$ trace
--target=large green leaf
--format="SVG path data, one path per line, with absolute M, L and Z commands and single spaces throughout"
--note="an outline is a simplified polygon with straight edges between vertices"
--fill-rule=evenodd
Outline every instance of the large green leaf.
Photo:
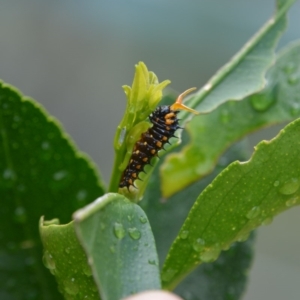
M 78 237 L 84 248 L 93 272 L 93 274 L 103 300 L 118 300 L 131 294 L 146 290 L 157 289 L 161 289 L 157 254 L 153 236 L 147 217 L 143 210 L 137 205 L 131 202 L 122 195 L 110 193 L 105 195 L 86 207 L 74 213 L 75 227 Z
M 182 149 L 179 153 L 175 153 L 168 156 L 161 168 L 162 188 L 164 197 L 168 197 L 195 181 L 209 173 L 214 167 L 216 162 L 224 150 L 234 142 L 249 133 L 264 127 L 277 123 L 291 120 L 300 115 L 300 41 L 285 48 L 278 56 L 276 63 L 267 74 L 268 86 L 261 92 L 253 95 L 242 101 L 237 102 L 233 101 L 225 103 L 209 114 L 195 118 L 186 126 L 191 139 L 189 144 Z M 176 185 L 172 184 L 176 181 Z
M 236 300 L 241 299 L 245 291 L 248 276 L 248 272 L 253 258 L 253 250 L 254 234 L 252 234 L 246 242 L 239 243 L 241 242 L 234 243 L 228 251 L 222 252 L 217 261 L 209 264 L 203 264 L 201 265 L 181 282 L 178 287 L 174 291 L 185 299 L 192 300 L 222 300 L 226 299 L 231 300 Z
M 11 86 L 0 83 L 0 201 L 1 205 L 0 216 L 0 227 L 6 230 L 1 230 L 0 243 L 0 299 L 61 299 L 61 295 L 57 292 L 56 284 L 48 270 L 44 267 L 41 260 L 42 250 L 37 226 L 40 216 L 44 215 L 49 219 L 56 217 L 60 218 L 63 222 L 69 221 L 73 212 L 103 194 L 103 187 L 100 182 L 94 167 L 86 156 L 76 150 L 73 144 L 61 130 L 61 126 L 52 117 L 48 116 L 42 107 L 29 98 L 25 98 Z
M 231 295 L 231 299 L 239 299 L 244 290 L 247 278 L 246 274 L 250 266 L 252 259 L 252 247 L 253 239 L 244 243 L 239 243 L 235 245 L 228 251 L 223 253 L 217 261 L 208 265 L 202 264 L 182 282 L 175 291 L 185 299 L 194 300 L 226 299 L 227 295 Z M 155 238 L 160 261 L 164 260 L 173 241 L 177 235 L 195 200 L 201 191 L 209 184 L 219 171 L 224 169 L 224 165 L 217 167 L 213 174 L 181 191 L 171 197 L 166 201 L 161 196 L 158 172 L 156 169 L 150 180 L 150 183 L 144 198 L 140 203 L 146 212 L 150 222 Z M 242 142 L 234 146 L 221 158 L 229 163 L 237 159 L 244 159 L 247 157 L 244 152 L 247 143 Z
M 204 191 L 197 199 L 170 250 L 163 268 L 162 276 L 164 287 L 169 289 L 174 288 L 179 281 L 198 265 L 204 262 L 211 262 L 217 259 L 221 250 L 227 250 L 233 242 L 246 240 L 250 231 L 263 224 L 269 223 L 275 215 L 300 203 L 300 163 L 299 159 L 300 151 L 300 118 L 286 127 L 277 137 L 270 141 L 263 141 L 256 147 L 256 151 L 248 162 L 234 162 L 221 173 Z
M 54 219 L 51 221 L 45 221 L 41 217 L 40 224 L 40 233 L 44 248 L 43 263 L 55 277 L 58 284 L 58 289 L 63 295 L 65 299 L 73 300 L 88 299 L 95 300 L 99 299 L 99 295 L 97 287 L 93 280 L 91 268 L 88 264 L 86 256 L 76 236 L 74 226 L 74 221 L 65 225 L 59 225 L 58 219 Z
M 275 51 L 276 45 L 286 26 L 286 13 L 291 6 L 296 0 L 288 0 L 284 2 L 277 2 L 277 9 L 274 15 L 245 45 L 229 62 L 216 73 L 200 91 L 191 97 L 190 106 L 197 109 L 199 112 L 206 113 L 211 111 L 221 104 L 231 100 L 242 100 L 247 96 L 256 92 L 264 88 L 266 82 L 265 77 L 266 72 L 274 61 Z

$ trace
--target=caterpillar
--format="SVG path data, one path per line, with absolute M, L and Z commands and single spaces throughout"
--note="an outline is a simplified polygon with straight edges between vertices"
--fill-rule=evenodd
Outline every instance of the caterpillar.
M 186 110 L 197 115 L 200 113 L 182 104 L 183 98 L 189 93 L 195 90 L 197 88 L 190 88 L 178 96 L 174 104 L 167 106 L 168 105 L 158 106 L 148 117 L 153 126 L 143 133 L 140 138 L 133 147 L 133 151 L 128 164 L 123 173 L 119 185 L 120 188 L 127 187 L 128 191 L 131 186 L 135 187 L 134 182 L 135 180 L 140 179 L 139 174 L 144 171 L 144 167 L 148 164 L 150 164 L 152 158 L 158 155 L 159 150 L 164 149 L 164 145 L 169 142 L 170 137 L 176 137 L 174 134 L 178 128 L 182 129 L 179 125 L 177 115 L 180 110 Z

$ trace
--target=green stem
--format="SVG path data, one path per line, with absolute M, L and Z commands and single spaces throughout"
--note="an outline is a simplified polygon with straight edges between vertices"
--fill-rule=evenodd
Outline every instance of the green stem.
M 122 162 L 122 158 L 124 158 L 120 155 L 120 151 L 116 149 L 115 153 L 115 157 L 114 164 L 111 176 L 108 192 L 110 192 L 114 193 L 118 192 L 120 178 L 121 178 L 122 173 L 119 169 L 119 167 Z

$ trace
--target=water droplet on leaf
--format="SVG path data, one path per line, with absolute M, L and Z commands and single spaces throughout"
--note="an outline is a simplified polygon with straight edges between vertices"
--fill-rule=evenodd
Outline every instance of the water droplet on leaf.
M 139 218 L 141 223 L 145 224 L 147 222 L 147 218 L 143 216 L 142 216 Z
M 132 239 L 136 240 L 140 239 L 141 235 L 140 231 L 136 228 L 135 227 L 133 228 L 129 228 L 128 231 L 129 234 Z
M 266 111 L 268 109 L 274 104 L 276 99 L 274 91 L 271 92 L 266 94 L 265 92 L 259 93 L 252 96 L 251 97 L 250 99 L 252 107 L 257 111 L 260 112 Z
M 193 249 L 198 252 L 199 252 L 204 249 L 205 241 L 203 239 L 199 238 L 193 243 Z
M 268 217 L 264 219 L 262 223 L 262 225 L 268 225 L 272 223 L 273 219 L 272 217 Z
M 203 262 L 211 262 L 215 261 L 218 257 L 221 251 L 219 244 L 216 244 L 202 253 L 200 254 L 199 259 Z
M 285 182 L 281 187 L 279 191 L 281 194 L 285 195 L 289 195 L 294 193 L 299 189 L 300 183 L 298 179 L 299 178 L 292 178 L 292 179 Z
M 87 276 L 91 276 L 92 275 L 92 271 L 90 266 L 86 264 L 83 268 L 83 273 Z
M 273 185 L 275 186 L 273 187 L 275 187 L 279 186 L 280 182 L 277 180 L 276 180 Z
M 185 230 L 181 231 L 180 235 L 179 235 L 181 239 L 187 239 L 188 235 L 189 235 L 189 231 Z
M 152 265 L 156 265 L 156 260 L 150 260 L 149 258 L 148 263 Z
M 121 223 L 117 223 L 117 221 L 114 225 L 114 232 L 115 236 L 119 239 L 122 239 L 125 235 L 125 230 L 122 224 Z
M 254 207 L 249 211 L 248 212 L 246 215 L 247 218 L 249 219 L 253 219 L 260 215 L 261 211 L 260 207 L 256 206 Z
M 67 294 L 72 295 L 76 295 L 79 291 L 79 286 L 77 284 L 76 280 L 73 278 L 69 279 L 68 279 L 64 281 L 64 289 Z
M 238 238 L 237 236 L 237 241 L 240 242 L 244 242 L 245 241 L 249 238 L 250 232 L 244 232 L 246 233 L 239 234 Z
M 67 176 L 68 172 L 66 170 L 62 170 L 57 172 L 55 174 L 54 172 L 53 178 L 54 180 L 59 181 L 63 179 Z
M 286 201 L 286 203 L 285 203 L 287 207 L 290 207 L 295 205 L 299 199 L 299 197 L 294 197 Z
M 76 195 L 76 199 L 79 201 L 84 201 L 86 199 L 87 195 L 87 191 L 84 189 L 82 189 L 78 191 Z
M 54 271 L 56 267 L 55 262 L 52 255 L 46 250 L 44 253 L 43 258 L 43 262 L 46 268 L 47 268 L 51 271 L 52 270 Z

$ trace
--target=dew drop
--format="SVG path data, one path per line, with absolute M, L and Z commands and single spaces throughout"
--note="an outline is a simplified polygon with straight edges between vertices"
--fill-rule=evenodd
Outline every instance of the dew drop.
M 219 244 L 217 244 L 215 245 L 204 252 L 199 256 L 199 258 L 202 262 L 206 262 L 206 263 L 215 261 L 218 257 L 221 251 Z
M 163 282 L 168 282 L 175 276 L 178 271 L 174 269 L 167 269 L 167 270 L 162 272 L 161 278 Z
M 180 235 L 179 235 L 181 239 L 187 239 L 188 235 L 189 235 L 189 231 L 185 230 L 181 231 Z
M 290 195 L 294 193 L 299 189 L 300 183 L 298 179 L 299 178 L 292 178 L 292 179 L 285 182 L 281 187 L 279 191 L 281 194 L 286 195 Z
M 45 266 L 47 268 L 51 271 L 52 270 L 53 272 L 56 268 L 55 262 L 52 255 L 46 250 L 44 253 L 43 258 L 44 259 L 42 259 Z
M 13 181 L 16 177 L 16 176 L 15 172 L 11 169 L 8 168 L 4 170 L 3 175 L 2 175 L 4 180 L 9 181 Z
M 273 183 L 274 187 L 280 186 L 278 185 L 281 183 L 277 180 Z
M 149 258 L 148 263 L 151 265 L 157 265 L 156 260 L 150 260 Z
M 16 208 L 14 214 L 14 220 L 19 223 L 25 223 L 27 219 L 27 214 L 25 208 L 21 206 L 20 206 Z
M 295 205 L 299 199 L 299 197 L 295 196 L 297 197 L 294 197 L 286 201 L 285 203 L 287 207 L 290 207 Z
M 121 223 L 117 223 L 117 221 L 114 225 L 114 232 L 115 236 L 119 239 L 122 239 L 125 235 L 125 230 L 122 224 Z
M 199 252 L 204 249 L 205 241 L 203 239 L 199 238 L 193 243 L 193 249 L 198 252 Z
M 246 232 L 241 234 L 237 237 L 237 241 L 239 242 L 243 242 L 247 240 L 249 238 L 250 232 Z
M 87 276 L 91 276 L 92 275 L 92 271 L 90 266 L 87 264 L 83 267 L 83 273 Z
M 64 281 L 64 289 L 67 294 L 75 296 L 73 295 L 76 295 L 79 291 L 79 287 L 76 282 L 74 278 L 70 278 L 72 279 L 68 279 Z
M 65 251 L 68 255 L 70 252 L 70 248 L 68 246 L 66 249 L 65 247 Z
M 272 223 L 273 219 L 272 217 L 268 217 L 264 219 L 262 223 L 262 225 L 268 225 Z
M 250 101 L 252 106 L 256 111 L 261 112 L 268 110 L 275 102 L 276 98 L 274 94 L 272 93 L 267 94 L 267 95 L 264 93 L 259 93 L 252 96 L 251 95 Z
M 129 234 L 132 239 L 136 240 L 140 239 L 141 235 L 140 231 L 136 228 L 134 226 L 133 228 L 129 228 L 128 231 Z
M 67 176 L 68 172 L 65 170 L 61 170 L 53 174 L 53 179 L 57 181 L 59 181 L 63 179 Z
M 48 150 L 50 147 L 50 143 L 48 141 L 44 141 L 41 145 L 41 148 L 44 150 Z
M 140 219 L 140 222 L 144 224 L 147 223 L 147 218 L 143 216 L 142 216 L 138 219 Z
M 260 207 L 256 206 L 254 207 L 249 211 L 248 212 L 246 215 L 247 218 L 250 219 L 250 220 L 255 218 L 260 215 L 261 211 Z
M 82 201 L 84 201 L 86 199 L 87 195 L 87 191 L 84 189 L 82 189 L 78 191 L 76 195 L 76 199 L 81 202 Z

